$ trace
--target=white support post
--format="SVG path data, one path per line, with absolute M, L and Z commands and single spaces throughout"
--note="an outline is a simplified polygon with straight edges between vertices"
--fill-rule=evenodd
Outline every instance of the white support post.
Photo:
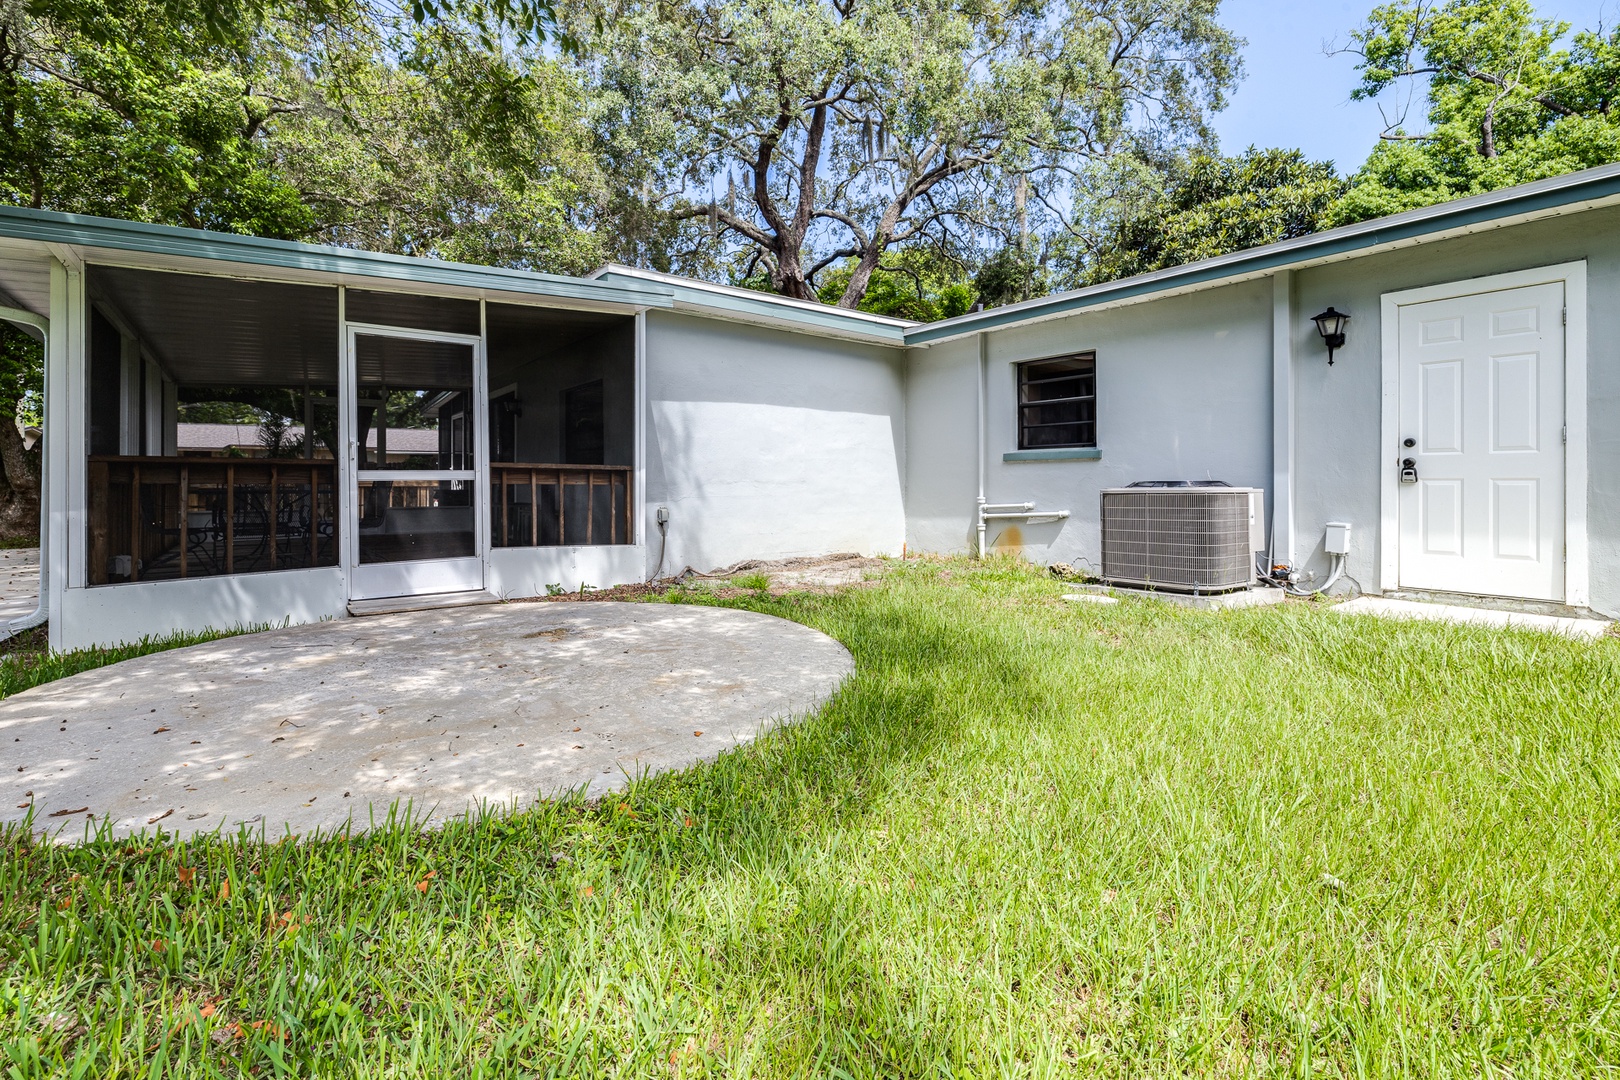
M 54 259 L 51 266 L 51 325 L 45 375 L 45 444 L 47 547 L 41 557 L 48 560 L 50 593 L 47 599 L 50 648 L 59 650 L 64 644 L 63 593 L 66 588 L 84 586 L 83 536 L 86 513 L 85 365 L 87 312 L 83 273 Z
M 494 516 L 498 509 L 491 504 L 491 481 L 489 461 L 489 422 L 491 414 L 489 406 L 487 304 L 481 297 L 479 304 L 479 341 L 475 350 L 472 395 L 467 422 L 472 424 L 475 480 L 472 503 L 475 509 L 475 537 L 481 572 L 480 585 L 487 589 L 491 583 L 490 557 Z M 382 426 L 386 427 L 386 414 Z
M 658 569 L 646 566 L 652 547 L 647 532 L 647 516 L 648 494 L 646 486 L 648 433 L 647 330 L 647 311 L 639 308 L 634 315 L 633 389 L 635 405 L 635 440 L 633 462 L 634 467 L 632 520 L 634 542 L 644 548 L 641 575 L 644 580 Z
M 987 525 L 985 520 L 988 452 L 987 407 L 989 352 L 988 334 L 980 333 L 977 337 L 977 443 L 976 447 L 978 484 L 975 511 L 976 541 L 976 558 L 981 560 L 986 556 Z
M 1273 275 L 1273 450 L 1271 560 L 1293 566 L 1295 545 L 1294 526 L 1294 459 L 1295 443 L 1293 346 L 1295 327 L 1292 271 L 1284 270 Z
M 142 452 L 141 433 L 142 426 L 141 405 L 143 389 L 140 344 L 138 339 L 127 334 L 121 336 L 119 454 L 136 456 Z
M 346 287 L 339 285 L 338 290 L 338 321 L 336 346 L 338 358 L 338 406 L 337 445 L 333 448 L 339 558 L 345 603 L 355 595 L 352 580 L 358 550 L 357 530 L 358 526 L 356 471 L 358 466 L 357 439 L 355 428 L 355 400 L 357 393 L 355 384 L 354 361 L 346 315 Z
M 158 364 L 149 356 L 144 359 L 143 369 L 144 375 L 143 412 L 144 447 L 142 452 L 149 456 L 163 456 L 163 374 Z
M 167 457 L 178 457 L 178 385 L 166 377 L 162 381 L 162 440 L 161 455 Z

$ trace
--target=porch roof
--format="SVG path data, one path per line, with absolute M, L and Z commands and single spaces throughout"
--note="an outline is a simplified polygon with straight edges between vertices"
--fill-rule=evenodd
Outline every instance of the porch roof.
M 47 252 L 67 261 L 109 262 L 124 266 L 220 271 L 218 263 L 265 269 L 265 276 L 286 280 L 377 285 L 386 281 L 476 295 L 505 295 L 552 299 L 564 306 L 607 308 L 668 308 L 675 305 L 671 290 L 649 282 L 611 282 L 313 244 L 0 205 L 0 238 L 27 242 L 41 257 Z M 45 315 L 32 282 L 0 283 L 15 299 L 38 314 Z

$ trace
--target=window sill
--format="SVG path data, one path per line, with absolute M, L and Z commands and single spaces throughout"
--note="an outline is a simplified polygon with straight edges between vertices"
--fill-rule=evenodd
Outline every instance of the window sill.
M 1100 460 L 1103 454 L 1099 448 L 1056 448 L 1012 451 L 1003 454 L 1003 462 L 1056 461 Z

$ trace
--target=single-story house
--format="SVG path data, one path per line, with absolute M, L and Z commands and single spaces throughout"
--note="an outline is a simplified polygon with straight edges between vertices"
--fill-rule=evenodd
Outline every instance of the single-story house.
M 1259 557 L 1322 583 L 1332 565 L 1365 592 L 1481 595 L 1620 615 L 1620 167 L 1611 165 L 1119 281 L 923 325 L 613 265 L 580 279 L 13 208 L 0 208 L 0 316 L 47 335 L 45 605 L 56 649 L 182 629 L 338 618 L 372 600 L 467 593 L 514 597 L 796 555 L 1011 549 L 1037 560 L 1101 566 L 1101 494 L 1139 481 L 1218 480 L 1264 493 Z M 250 406 L 299 437 L 281 457 L 201 458 L 179 453 L 181 413 L 211 403 Z M 1314 316 L 1350 315 L 1330 354 Z M 395 453 L 397 428 L 433 433 L 420 452 Z

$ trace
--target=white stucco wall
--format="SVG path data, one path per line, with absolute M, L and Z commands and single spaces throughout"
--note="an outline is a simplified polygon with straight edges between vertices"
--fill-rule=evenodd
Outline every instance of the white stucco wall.
M 1269 282 L 1254 282 L 1109 311 L 1081 314 L 990 333 L 987 387 L 987 502 L 1036 503 L 1039 509 L 1070 510 L 1069 520 L 1044 524 L 993 522 L 987 538 L 992 547 L 1017 550 L 1034 561 L 1100 565 L 1099 490 L 1154 479 L 1220 479 L 1239 486 L 1269 486 L 1271 471 L 1271 294 Z M 908 541 L 917 550 L 967 551 L 975 525 L 977 340 L 966 338 L 912 353 L 908 375 Z M 1003 461 L 1003 454 L 1016 450 L 1016 363 L 1082 351 L 1096 352 L 1098 461 Z
M 987 498 L 992 502 L 1037 502 L 1042 509 L 1070 509 L 1067 523 L 991 528 L 991 541 L 1036 560 L 1096 563 L 1099 554 L 1097 489 L 1145 479 L 1210 477 L 1265 488 L 1272 511 L 1272 285 L 1268 279 L 990 332 Z M 1292 277 L 1295 563 L 1320 581 L 1330 566 L 1323 549 L 1325 523 L 1344 520 L 1353 526 L 1346 587 L 1378 590 L 1382 380 L 1380 298 L 1385 293 L 1582 260 L 1587 268 L 1588 489 L 1587 506 L 1591 608 L 1620 616 L 1620 209 L 1601 209 L 1429 243 L 1296 272 Z M 908 360 L 908 541 L 918 550 L 961 551 L 971 544 L 976 483 L 976 340 L 965 339 L 910 353 Z M 1100 461 L 1009 462 L 1001 455 L 1015 446 L 1013 362 L 1084 350 L 1097 351 Z M 1331 305 L 1353 314 L 1348 340 L 1332 367 L 1309 316 Z
M 581 546 L 565 546 L 495 548 L 490 552 L 486 588 L 505 600 L 544 595 L 553 587 L 573 592 L 582 586 L 597 588 L 640 581 L 643 577 L 647 551 L 645 545 L 615 545 Z
M 1620 209 L 1601 209 L 1432 243 L 1296 273 L 1296 308 L 1305 318 L 1296 319 L 1295 355 L 1297 560 L 1321 573 L 1328 563 L 1322 552 L 1324 522 L 1343 519 L 1354 526 L 1347 572 L 1369 592 L 1378 589 L 1378 528 L 1380 515 L 1381 365 L 1380 298 L 1384 293 L 1581 260 L 1587 263 L 1588 492 L 1587 499 L 1591 608 L 1620 616 Z M 1346 344 L 1330 367 L 1308 316 L 1331 304 L 1353 315 Z
M 138 641 L 143 638 L 178 632 L 307 623 L 346 615 L 346 599 L 341 569 L 334 567 L 65 589 L 59 593 L 59 607 L 52 612 L 52 648 L 73 649 Z
M 657 506 L 669 507 L 670 523 L 663 572 L 707 571 L 745 560 L 834 553 L 899 554 L 906 537 L 903 498 L 905 447 L 903 367 L 898 351 L 811 335 L 656 311 L 647 314 L 646 543 L 650 562 L 658 561 Z

